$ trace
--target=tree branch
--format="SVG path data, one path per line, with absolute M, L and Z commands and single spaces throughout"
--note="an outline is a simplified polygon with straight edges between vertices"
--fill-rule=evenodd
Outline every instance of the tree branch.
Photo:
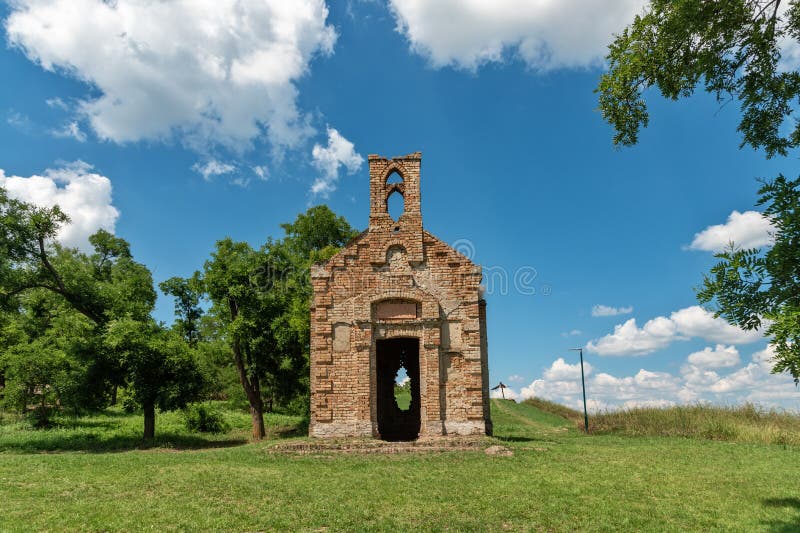
M 47 256 L 44 245 L 44 240 L 41 235 L 37 237 L 39 248 L 39 255 L 41 259 L 43 264 L 53 277 L 58 285 L 61 292 L 66 294 L 66 289 L 62 279 L 57 272 L 48 259 Z

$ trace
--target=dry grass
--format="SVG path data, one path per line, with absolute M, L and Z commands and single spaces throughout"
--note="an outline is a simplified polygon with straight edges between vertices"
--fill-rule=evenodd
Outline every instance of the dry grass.
M 779 410 L 762 408 L 752 404 L 737 406 L 716 406 L 696 404 L 663 408 L 639 408 L 602 412 L 589 416 L 590 432 L 594 434 L 617 434 L 629 436 L 667 436 L 754 443 L 800 445 L 800 415 Z M 523 402 L 544 411 L 559 415 L 573 422 L 579 427 L 583 427 L 583 413 L 558 404 L 540 399 L 531 399 Z
M 531 398 L 522 402 L 522 404 L 529 405 L 545 412 L 553 414 L 574 422 L 582 429 L 584 420 L 583 413 L 560 404 L 539 398 Z

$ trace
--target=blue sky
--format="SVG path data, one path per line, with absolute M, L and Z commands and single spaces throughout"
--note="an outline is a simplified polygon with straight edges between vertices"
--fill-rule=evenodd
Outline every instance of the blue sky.
M 586 346 L 589 397 L 594 408 L 647 403 L 754 401 L 800 409 L 798 393 L 788 376 L 770 376 L 767 341 L 726 326 L 696 306 L 694 292 L 721 242 L 766 243 L 769 224 L 754 211 L 758 178 L 792 172 L 794 157 L 767 161 L 761 153 L 739 148 L 737 103 L 722 106 L 705 94 L 675 103 L 650 94 L 651 123 L 635 148 L 614 149 L 611 130 L 599 116 L 594 88 L 602 71 L 603 48 L 643 4 L 635 0 L 607 4 L 566 0 L 579 15 L 566 17 L 551 4 L 504 0 L 480 6 L 449 0 L 434 4 L 413 0 L 329 2 L 227 1 L 162 4 L 125 0 L 112 5 L 95 0 L 29 0 L 0 7 L 5 45 L 0 54 L 4 83 L 0 84 L 0 182 L 20 198 L 70 207 L 77 225 L 60 238 L 70 245 L 85 246 L 85 235 L 103 226 L 130 241 L 136 258 L 150 267 L 157 281 L 198 270 L 218 239 L 228 236 L 258 245 L 309 206 L 323 202 L 361 229 L 369 217 L 366 154 L 396 155 L 423 152 L 422 202 L 424 227 L 487 267 L 491 382 L 505 381 L 521 397 L 534 394 L 577 406 L 579 378 L 573 347 Z M 156 318 L 171 322 L 172 302 L 160 299 Z M 510 280 L 506 291 L 499 282 L 501 272 Z

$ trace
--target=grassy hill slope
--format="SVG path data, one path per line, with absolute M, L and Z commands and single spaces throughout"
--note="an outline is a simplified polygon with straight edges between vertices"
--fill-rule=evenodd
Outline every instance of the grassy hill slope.
M 800 529 L 800 448 L 789 445 L 736 443 L 669 437 L 630 437 L 614 435 L 583 435 L 572 422 L 529 405 L 495 400 L 491 403 L 496 435 L 491 441 L 514 450 L 512 457 L 488 456 L 481 451 L 384 455 L 337 454 L 301 455 L 273 452 L 274 442 L 239 444 L 242 430 L 235 425 L 230 434 L 210 438 L 184 433 L 177 414 L 160 414 L 158 423 L 171 437 L 150 450 L 135 450 L 129 442 L 111 454 L 90 442 L 118 442 L 108 436 L 142 422 L 137 416 L 112 412 L 101 418 L 82 418 L 74 428 L 65 420 L 49 440 L 20 423 L 0 425 L 0 522 L 2 531 L 57 530 L 215 530 L 238 531 L 295 530 L 360 531 L 437 530 L 482 531 L 493 529 L 548 531 L 683 531 L 687 530 L 792 531 Z M 76 450 L 56 453 L 31 453 L 20 443 L 37 438 L 41 448 Z M 187 442 L 193 443 L 193 450 L 175 450 Z M 81 439 L 70 438 L 71 432 L 79 432 Z

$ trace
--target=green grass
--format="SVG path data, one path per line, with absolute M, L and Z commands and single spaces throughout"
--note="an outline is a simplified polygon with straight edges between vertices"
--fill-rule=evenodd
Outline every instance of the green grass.
M 120 408 L 114 408 L 102 413 L 84 417 L 53 416 L 49 430 L 37 429 L 25 418 L 6 413 L 0 414 L 0 452 L 37 452 L 74 451 L 97 452 L 130 450 L 142 448 L 143 419 L 141 415 L 124 413 Z M 232 429 L 224 434 L 201 434 L 188 431 L 185 426 L 184 414 L 179 411 L 158 414 L 156 422 L 156 439 L 148 448 L 192 449 L 213 448 L 246 444 L 251 435 L 251 416 L 247 413 L 225 409 L 223 413 L 225 423 Z M 273 414 L 268 414 L 265 419 L 271 433 L 268 437 L 275 438 L 295 435 L 302 430 L 302 418 Z
M 294 455 L 273 452 L 274 440 L 258 444 L 230 445 L 246 436 L 248 415 L 229 412 L 231 432 L 220 436 L 196 436 L 182 430 L 179 414 L 158 415 L 157 429 L 172 436 L 148 451 L 120 445 L 118 453 L 82 453 L 102 451 L 96 444 L 82 448 L 74 443 L 91 441 L 116 444 L 137 433 L 141 418 L 114 412 L 69 423 L 63 418 L 59 430 L 27 430 L 20 421 L 0 427 L 0 524 L 0 531 L 65 530 L 73 531 L 194 530 L 254 531 L 358 531 L 439 530 L 462 531 L 508 530 L 515 531 L 797 531 L 800 527 L 800 447 L 669 437 L 632 437 L 614 434 L 586 436 L 577 431 L 575 423 L 528 405 L 496 400 L 491 404 L 497 443 L 513 449 L 513 457 L 489 456 L 480 451 L 387 455 Z M 274 438 L 299 420 L 270 418 Z M 57 453 L 29 453 L 47 449 L 48 442 L 52 451 L 75 450 Z M 35 447 L 21 444 L 33 439 Z
M 399 387 L 395 387 L 395 400 L 399 409 L 404 411 L 408 409 L 410 405 L 411 401 L 411 391 L 407 388 Z

